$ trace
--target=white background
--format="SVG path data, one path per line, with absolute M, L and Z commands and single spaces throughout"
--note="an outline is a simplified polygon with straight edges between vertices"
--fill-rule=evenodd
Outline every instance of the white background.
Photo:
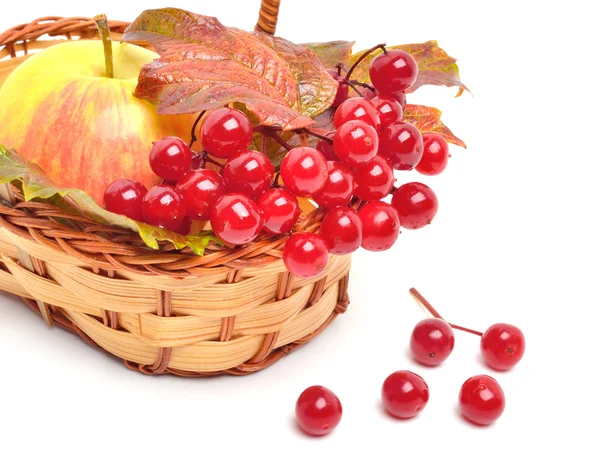
M 458 58 L 462 79 L 473 92 L 455 100 L 453 88 L 424 88 L 408 101 L 436 105 L 444 111 L 444 121 L 469 145 L 466 151 L 454 146 L 448 170 L 441 176 L 426 179 L 413 172 L 398 176 L 404 180 L 422 180 L 437 192 L 441 208 L 433 224 L 421 231 L 404 231 L 393 250 L 376 254 L 361 252 L 355 254 L 351 282 L 351 307 L 322 336 L 269 369 L 249 377 L 190 380 L 169 377 L 151 378 L 129 371 L 117 361 L 60 329 L 48 330 L 42 320 L 16 299 L 0 295 L 0 455 L 26 455 L 57 449 L 64 455 L 97 454 L 341 454 L 351 449 L 391 454 L 459 454 L 463 455 L 548 454 L 597 454 L 598 377 L 592 374 L 598 363 L 599 187 L 599 135 L 598 32 L 590 2 L 522 1 L 485 2 L 451 1 L 367 1 L 284 0 L 277 33 L 293 41 L 357 40 L 356 50 L 381 42 L 400 44 L 436 39 L 449 54 Z M 524 361 L 510 373 L 493 373 L 480 361 L 477 337 L 458 333 L 455 351 L 441 368 L 418 367 L 406 354 L 411 327 L 425 316 L 406 291 L 416 286 L 452 322 L 482 330 L 499 320 L 518 325 L 528 338 Z M 132 20 L 142 9 L 167 6 L 166 0 L 81 2 L 54 0 L 49 2 L 9 2 L 0 16 L 0 30 L 45 15 L 90 16 L 104 11 L 113 19 Z M 327 438 L 311 439 L 297 431 L 292 417 L 298 393 L 312 384 L 323 384 L 338 393 L 345 412 L 339 428 Z M 504 388 L 508 404 L 502 418 L 489 428 L 477 428 L 460 419 L 456 409 L 459 388 L 466 378 L 479 373 L 493 374 Z M 381 385 L 388 373 L 405 368 L 421 374 L 430 386 L 431 400 L 418 419 L 397 422 L 382 413 L 379 398 Z M 256 20 L 259 0 L 179 1 L 171 5 L 218 17 L 226 24 L 252 30 Z

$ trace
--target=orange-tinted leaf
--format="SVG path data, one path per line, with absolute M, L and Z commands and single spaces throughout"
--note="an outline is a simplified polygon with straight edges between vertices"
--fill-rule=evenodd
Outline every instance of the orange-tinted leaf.
M 454 86 L 459 87 L 458 96 L 468 89 L 460 80 L 459 69 L 455 59 L 447 54 L 443 49 L 439 47 L 437 41 L 429 41 L 424 43 L 393 46 L 387 46 L 387 49 L 400 49 L 410 53 L 418 63 L 419 71 L 417 80 L 414 85 L 407 90 L 408 93 L 413 92 L 420 87 L 424 85 L 438 85 L 450 87 Z M 353 78 L 362 82 L 369 82 L 369 66 L 374 57 L 383 51 L 377 50 L 364 59 L 353 72 Z M 359 52 L 352 55 L 350 63 L 354 63 L 364 52 Z
M 352 49 L 354 45 L 354 42 L 344 41 L 331 41 L 333 42 L 311 43 L 306 43 L 305 46 L 313 50 L 318 56 L 323 66 L 329 69 L 333 69 L 338 63 L 347 64 L 350 60 L 352 56 Z
M 450 143 L 466 148 L 466 144 L 452 133 L 452 131 L 441 122 L 441 111 L 435 108 L 424 106 L 407 104 L 404 111 L 403 121 L 412 123 L 414 125 L 423 133 L 429 132 L 438 134 L 442 136 Z
M 288 131 L 314 124 L 312 119 L 329 107 L 335 96 L 337 84 L 321 64 L 313 51 L 280 38 L 257 32 L 252 33 L 223 26 L 216 18 L 198 15 L 174 8 L 144 11 L 126 30 L 122 41 L 150 43 L 161 57 L 142 68 L 135 96 L 158 104 L 158 112 L 164 114 L 192 113 L 234 102 L 242 102 L 265 125 L 277 125 Z

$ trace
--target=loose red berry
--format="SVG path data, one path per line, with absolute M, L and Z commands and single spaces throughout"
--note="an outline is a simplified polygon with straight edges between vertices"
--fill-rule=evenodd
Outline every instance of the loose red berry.
M 374 158 L 377 154 L 379 143 L 379 138 L 375 129 L 371 126 L 359 120 L 355 120 L 344 123 L 337 131 L 334 136 L 334 147 L 337 155 L 342 161 L 351 166 L 355 166 L 366 163 Z
M 221 197 L 212 209 L 210 217 L 210 220 L 213 231 L 220 239 L 227 243 L 235 245 L 241 245 L 249 243 L 256 238 L 262 229 L 263 223 L 263 218 L 260 209 L 256 203 L 246 195 L 237 193 L 231 193 Z
M 437 175 L 444 171 L 447 165 L 449 157 L 449 149 L 447 141 L 440 135 L 433 133 L 423 133 L 423 153 L 422 157 L 415 168 L 419 173 L 426 175 Z
M 294 233 L 288 240 L 283 250 L 283 260 L 285 265 L 289 272 L 298 277 L 303 278 L 309 278 L 317 276 L 323 272 L 327 264 L 329 256 L 329 251 L 325 242 L 322 236 L 316 234 L 302 232 L 304 233 Z
M 383 403 L 387 411 L 393 416 L 404 419 L 411 418 L 419 414 L 426 405 L 429 399 L 429 389 L 427 384 L 421 376 L 409 371 L 397 371 L 388 376 L 382 387 L 382 397 Z
M 285 156 L 281 164 L 281 176 L 285 185 L 290 192 L 297 196 L 313 196 L 319 193 L 325 185 L 327 180 L 328 172 L 327 162 L 322 154 L 318 150 L 308 147 L 298 147 L 289 151 Z
M 347 84 L 341 82 L 345 79 L 339 75 L 337 70 L 328 70 L 329 74 L 338 82 L 338 88 L 333 103 L 331 104 L 331 108 L 337 107 L 345 101 L 348 97 L 349 92 L 349 88 Z
M 258 198 L 257 202 L 262 212 L 264 220 L 263 230 L 271 234 L 279 234 L 290 231 L 294 228 L 301 211 L 296 197 L 286 190 L 281 188 L 272 188 L 267 190 Z
M 355 210 L 349 207 L 343 206 L 330 210 L 321 222 L 320 233 L 331 253 L 338 255 L 344 255 L 349 254 L 355 251 L 361 246 L 362 240 L 362 223 Z
M 163 179 L 176 181 L 182 177 L 189 169 L 192 158 L 192 154 L 191 150 L 184 141 L 176 137 L 167 137 L 155 142 L 154 142 L 149 157 L 150 165 L 154 173 Z
M 209 220 L 210 216 L 210 211 L 217 201 L 225 192 L 225 188 L 222 177 L 217 172 L 206 169 L 199 169 L 188 172 L 178 183 L 177 187 L 182 194 L 186 204 L 188 217 L 199 220 Z
M 134 220 L 143 221 L 142 204 L 143 199 L 147 192 L 146 187 L 139 182 L 126 179 L 120 179 L 110 184 L 105 191 L 103 200 L 105 209 L 111 212 L 129 217 Z
M 238 110 L 226 107 L 215 109 L 215 110 L 208 114 L 202 126 L 201 135 L 201 141 L 202 145 L 207 152 L 212 155 L 219 158 L 227 158 L 241 150 L 247 149 L 252 140 L 253 134 L 253 128 L 248 118 L 245 114 Z
M 354 97 L 349 99 L 348 99 L 338 107 L 334 116 L 334 124 L 337 130 L 344 124 L 350 121 L 356 120 L 360 120 L 373 127 L 377 132 L 382 124 L 377 111 L 377 110 L 370 102 L 360 97 Z
M 396 190 L 392 199 L 392 205 L 397 211 L 402 227 L 409 229 L 419 229 L 430 224 L 437 213 L 438 209 L 438 200 L 433 190 L 424 184 L 417 182 L 411 182 L 403 185 Z
M 385 94 L 395 93 L 404 91 L 414 84 L 417 78 L 418 72 L 418 65 L 414 58 L 407 52 L 400 50 L 390 50 L 375 57 L 371 63 L 369 71 L 371 81 L 373 85 L 380 93 Z
M 390 161 L 395 170 L 408 170 L 412 169 L 418 164 L 422 157 L 423 153 L 423 137 L 419 130 L 412 124 L 403 122 L 396 122 L 382 127 L 379 139 L 379 153 L 387 157 Z
M 497 323 L 488 328 L 481 338 L 481 352 L 484 359 L 487 364 L 494 369 L 502 371 L 510 369 L 516 365 L 523 357 L 525 349 L 525 338 L 520 329 L 512 325 L 501 323 Z
M 453 330 L 448 323 L 443 320 L 436 318 L 430 318 L 420 321 L 415 327 L 411 335 L 410 343 L 410 347 L 413 357 L 422 364 L 430 366 L 437 366 L 447 359 L 453 350 L 455 341 Z
M 345 165 L 339 162 L 331 162 L 327 162 L 328 170 L 328 176 L 324 187 L 314 198 L 315 202 L 321 207 L 331 209 L 340 206 L 347 205 L 351 200 L 354 189 L 354 179 L 352 175 L 352 171 Z
M 478 375 L 470 378 L 462 385 L 459 396 L 459 405 L 462 415 L 472 422 L 479 425 L 489 425 L 498 419 L 502 414 L 505 408 L 505 398 L 503 390 L 497 381 L 492 377 L 485 375 Z
M 342 406 L 338 397 L 330 390 L 322 386 L 313 386 L 306 389 L 299 397 L 296 404 L 296 417 L 300 428 L 310 435 L 319 436 L 325 435 L 333 431 L 341 421 L 342 415 Z
M 370 100 L 370 102 L 376 109 L 383 127 L 384 126 L 401 121 L 403 116 L 403 108 L 394 96 L 390 95 L 379 95 Z
M 363 229 L 363 239 L 361 244 L 364 249 L 371 251 L 383 251 L 391 248 L 396 241 L 400 232 L 400 224 L 396 210 L 386 203 L 378 201 L 371 201 L 366 204 L 358 211 L 358 215 L 362 223 Z
M 183 197 L 179 190 L 167 185 L 158 185 L 148 191 L 144 197 L 142 204 L 142 209 L 145 222 L 152 225 L 174 231 L 178 229 L 182 223 L 186 214 L 186 205 Z
M 354 177 L 356 184 L 354 191 L 354 195 L 361 199 L 366 201 L 379 200 L 389 195 L 395 181 L 393 169 L 387 158 L 377 154 L 371 161 L 356 168 Z
M 233 193 L 242 193 L 246 194 L 252 198 L 255 198 L 262 194 L 273 183 L 274 166 L 270 160 L 265 154 L 255 151 L 245 150 L 236 153 L 229 158 L 223 168 L 223 178 L 227 191 Z

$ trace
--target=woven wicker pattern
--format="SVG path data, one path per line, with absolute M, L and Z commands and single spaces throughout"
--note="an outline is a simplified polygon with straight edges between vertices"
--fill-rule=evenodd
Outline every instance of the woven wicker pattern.
M 287 237 L 261 237 L 249 246 L 231 249 L 211 244 L 201 258 L 188 251 L 175 251 L 166 243 L 157 251 L 147 248 L 136 234 L 118 228 L 101 225 L 85 217 L 68 213 L 42 202 L 25 202 L 19 190 L 10 184 L 0 187 L 0 289 L 22 297 L 29 306 L 40 313 L 48 325 L 57 324 L 75 332 L 88 341 L 123 359 L 128 367 L 149 374 L 171 373 L 184 376 L 205 376 L 225 373 L 242 375 L 265 368 L 316 336 L 346 309 L 350 257 L 332 257 L 323 275 L 312 279 L 298 279 L 286 272 L 280 254 Z M 0 84 L 30 52 L 57 43 L 57 39 L 39 40 L 43 36 L 95 38 L 96 33 L 93 21 L 86 18 L 44 18 L 32 23 L 16 27 L 0 35 Z M 304 215 L 296 230 L 318 231 L 323 214 L 316 210 Z M 111 27 L 116 39 L 128 24 L 123 22 L 112 22 Z M 263 9 L 280 3 L 264 0 Z

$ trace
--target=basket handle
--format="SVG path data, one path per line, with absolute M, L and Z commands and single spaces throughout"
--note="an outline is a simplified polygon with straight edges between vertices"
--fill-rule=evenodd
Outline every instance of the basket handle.
M 255 31 L 260 31 L 272 35 L 276 34 L 275 33 L 280 5 L 281 0 L 262 0 L 259 15 L 258 21 L 255 27 Z

